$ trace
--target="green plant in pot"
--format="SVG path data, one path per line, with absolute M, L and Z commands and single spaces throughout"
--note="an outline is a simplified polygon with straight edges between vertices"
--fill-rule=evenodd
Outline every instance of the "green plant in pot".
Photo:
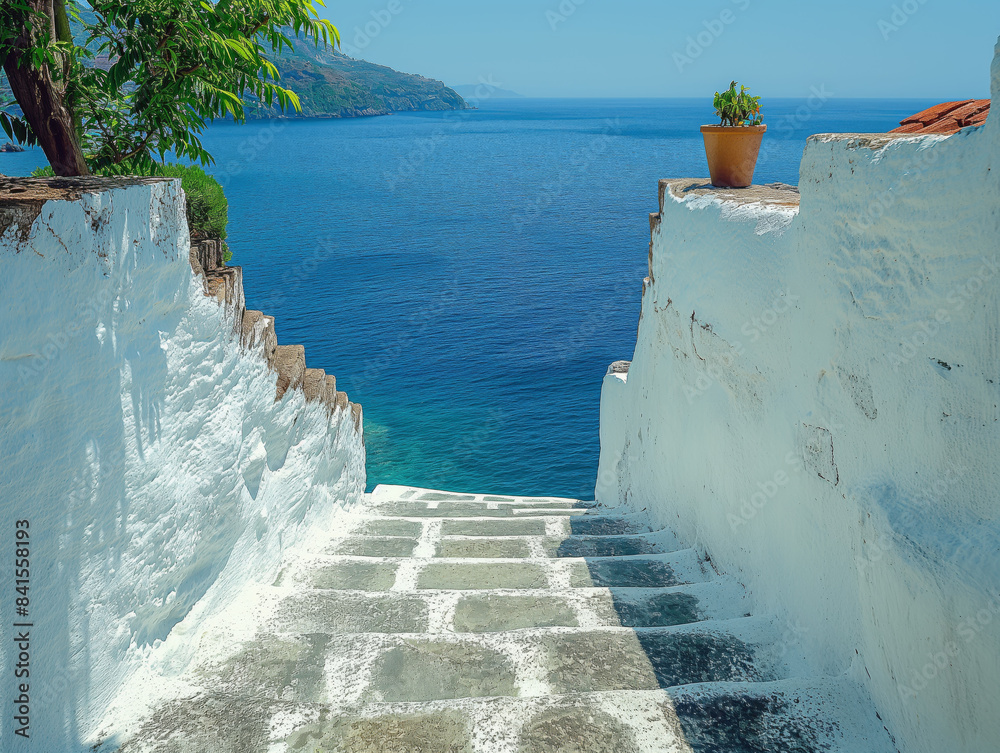
M 745 86 L 739 86 L 734 80 L 728 90 L 715 94 L 714 107 L 721 121 L 720 125 L 706 125 L 701 127 L 711 176 L 712 184 L 718 187 L 741 188 L 751 186 L 762 139 L 768 126 L 762 124 L 760 98 L 751 96 Z

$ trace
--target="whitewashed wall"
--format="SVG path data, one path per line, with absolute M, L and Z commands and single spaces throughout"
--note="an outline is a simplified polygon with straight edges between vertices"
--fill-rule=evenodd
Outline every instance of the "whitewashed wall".
M 645 507 L 706 551 L 719 568 L 741 578 L 763 607 L 785 614 L 817 673 L 850 673 L 866 684 L 901 751 L 996 751 L 1000 746 L 1000 270 L 1000 46 L 993 68 L 993 113 L 985 126 L 954 135 L 898 139 L 874 148 L 844 135 L 811 138 L 801 165 L 799 211 L 735 206 L 707 199 L 664 199 L 633 362 L 627 375 L 607 375 L 601 405 L 602 460 L 596 496 L 605 503 Z
M 224 607 L 248 582 L 272 580 L 280 557 L 317 528 L 336 527 L 339 510 L 359 500 L 364 488 L 364 449 L 349 409 L 330 416 L 321 403 L 306 403 L 300 390 L 274 403 L 276 378 L 259 356 L 242 351 L 223 308 L 205 296 L 190 267 L 182 194 L 173 181 L 86 193 L 77 201 L 47 201 L 25 238 L 15 223 L 0 238 L 0 534 L 6 566 L 0 584 L 0 673 L 5 712 L 0 715 L 2 750 L 65 751 L 80 750 L 124 680 L 148 659 L 178 624 L 193 643 L 201 620 Z M 17 655 L 11 633 L 15 607 L 11 567 L 17 520 L 30 521 L 30 719 L 30 742 L 13 735 L 10 692 Z M 171 661 L 184 663 L 184 647 L 171 653 Z

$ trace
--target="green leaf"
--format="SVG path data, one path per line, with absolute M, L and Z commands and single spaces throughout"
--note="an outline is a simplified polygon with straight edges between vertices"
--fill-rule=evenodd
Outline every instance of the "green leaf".
M 276 98 L 282 109 L 302 109 L 298 95 L 275 84 L 281 73 L 267 56 L 293 46 L 288 29 L 297 29 L 317 44 L 339 43 L 339 33 L 329 21 L 319 18 L 320 1 L 310 0 L 87 0 L 87 4 L 67 0 L 67 10 L 79 27 L 75 38 L 85 40 L 80 47 L 43 37 L 25 52 L 25 61 L 35 67 L 48 65 L 57 71 L 63 70 L 63 61 L 69 61 L 66 103 L 79 122 L 80 141 L 92 165 L 108 169 L 135 169 L 170 152 L 210 164 L 211 156 L 197 137 L 214 118 L 231 116 L 239 122 L 245 118 L 244 97 Z M 0 124 L 10 138 L 33 138 L 26 124 L 3 112 Z M 13 12 L 29 12 L 25 0 L 4 0 L 0 9 L 0 47 L 7 31 L 4 21 Z M 99 68 L 82 64 L 96 54 L 110 58 L 110 64 Z
M 6 113 L 0 113 L 0 124 L 9 139 L 14 140 L 14 135 L 12 125 L 10 118 Z
M 716 92 L 713 105 L 723 126 L 759 125 L 763 122 L 760 113 L 760 97 L 750 96 L 749 91 L 746 86 L 740 85 L 737 91 L 737 82 L 733 81 L 729 89 L 722 93 Z

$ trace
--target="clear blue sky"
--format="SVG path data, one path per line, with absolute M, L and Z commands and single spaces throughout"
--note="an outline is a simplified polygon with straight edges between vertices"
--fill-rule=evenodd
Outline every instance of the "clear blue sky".
M 692 0 L 683 3 L 670 0 L 328 0 L 324 14 L 341 30 L 345 51 L 364 59 L 443 80 L 450 85 L 475 83 L 482 77 L 531 97 L 702 97 L 738 78 L 763 96 L 807 97 L 811 86 L 824 86 L 837 97 L 973 98 L 989 96 L 989 69 L 1000 28 L 1000 0 Z M 365 26 L 378 33 L 364 39 Z

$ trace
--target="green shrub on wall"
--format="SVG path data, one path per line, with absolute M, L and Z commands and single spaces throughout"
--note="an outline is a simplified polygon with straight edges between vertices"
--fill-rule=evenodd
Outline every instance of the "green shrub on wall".
M 149 177 L 159 177 L 180 178 L 186 198 L 186 211 L 190 234 L 204 237 L 225 239 L 227 235 L 228 213 L 228 202 L 222 187 L 216 179 L 197 166 L 155 164 L 144 174 Z M 32 177 L 53 177 L 52 167 L 44 167 L 32 172 Z M 112 175 L 116 174 L 112 169 L 99 170 L 100 175 Z M 232 256 L 227 248 L 226 261 Z
M 215 178 L 207 174 L 199 166 L 165 165 L 159 167 L 158 174 L 164 177 L 180 178 L 187 198 L 187 218 L 192 234 L 200 234 L 207 237 L 225 239 L 227 235 L 228 213 L 228 203 L 222 187 Z

